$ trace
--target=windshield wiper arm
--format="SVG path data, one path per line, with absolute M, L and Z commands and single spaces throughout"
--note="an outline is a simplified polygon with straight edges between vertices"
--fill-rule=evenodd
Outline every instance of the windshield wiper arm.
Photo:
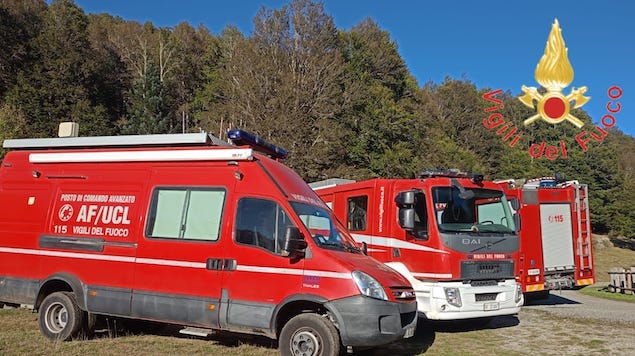
M 490 247 L 506 240 L 507 239 L 500 239 L 500 240 L 493 242 L 489 242 L 484 246 L 479 247 L 469 252 L 472 252 L 470 253 L 476 252 L 482 249 L 486 248 L 490 248 Z

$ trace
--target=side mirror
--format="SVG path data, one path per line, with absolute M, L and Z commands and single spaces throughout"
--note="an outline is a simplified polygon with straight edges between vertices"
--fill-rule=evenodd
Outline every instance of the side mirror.
M 299 257 L 304 255 L 304 251 L 308 245 L 306 241 L 304 240 L 300 231 L 298 227 L 292 226 L 288 226 L 286 229 L 281 254 L 284 257 L 291 257 L 289 258 Z
M 399 206 L 412 205 L 414 205 L 415 201 L 415 191 L 403 191 L 398 193 L 395 199 L 395 203 Z
M 405 230 L 410 231 L 414 230 L 415 224 L 415 209 L 413 208 L 399 208 L 398 215 L 398 221 L 400 226 Z
M 521 229 L 521 217 L 519 213 L 517 213 L 513 215 L 513 219 L 515 226 L 516 232 L 519 232 Z
M 414 208 L 416 191 L 411 190 L 399 192 L 395 198 L 395 202 L 398 207 L 398 221 L 400 226 L 405 230 L 410 231 L 414 230 L 415 222 L 415 210 Z
M 520 208 L 520 202 L 518 198 L 513 198 L 508 202 L 510 202 L 510 206 L 516 211 L 518 211 Z

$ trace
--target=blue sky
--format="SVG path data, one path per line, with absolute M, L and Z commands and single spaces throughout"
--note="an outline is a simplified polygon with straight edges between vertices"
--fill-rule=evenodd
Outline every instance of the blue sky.
M 485 88 L 509 90 L 515 95 L 521 94 L 521 85 L 539 87 L 534 78 L 535 68 L 545 49 L 545 45 L 554 19 L 558 19 L 574 72 L 574 81 L 562 92 L 566 94 L 574 87 L 586 86 L 591 100 L 582 107 L 590 114 L 595 124 L 600 124 L 602 116 L 607 114 L 608 88 L 618 85 L 622 90 L 622 96 L 618 100 L 622 109 L 615 114 L 616 126 L 629 135 L 635 136 L 635 38 L 635 1 L 623 0 L 606 1 L 572 0 L 560 1 L 548 0 L 521 1 L 503 0 L 478 1 L 440 0 L 433 1 L 397 0 L 324 0 L 325 12 L 333 17 L 338 28 L 348 30 L 367 17 L 371 18 L 384 30 L 390 33 L 409 69 L 421 86 L 430 81 L 440 84 L 447 75 L 453 78 L 465 78 L 475 83 L 478 88 Z M 76 0 L 76 4 L 87 13 L 105 13 L 140 22 L 150 21 L 157 26 L 170 27 L 184 21 L 194 26 L 203 25 L 216 35 L 228 24 L 236 25 L 246 36 L 252 33 L 254 17 L 262 5 L 271 9 L 279 9 L 290 1 L 272 0 L 236 0 L 232 1 L 186 0 L 173 1 L 163 0 Z

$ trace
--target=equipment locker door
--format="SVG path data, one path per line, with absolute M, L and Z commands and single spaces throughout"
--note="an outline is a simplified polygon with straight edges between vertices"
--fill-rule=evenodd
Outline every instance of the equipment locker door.
M 225 214 L 225 207 L 230 204 L 235 179 L 232 171 L 227 167 L 210 165 L 206 167 L 187 167 L 185 172 L 183 167 L 161 167 L 153 170 L 148 193 L 149 205 L 146 217 L 144 236 L 139 243 L 135 268 L 135 281 L 132 302 L 132 315 L 138 317 L 185 323 L 209 327 L 217 327 L 219 319 L 221 282 L 221 270 L 226 267 L 221 241 L 232 237 L 223 235 L 223 221 L 229 214 Z
M 575 268 L 573 252 L 573 238 L 571 214 L 571 208 L 570 204 L 540 204 L 540 215 L 544 264 L 545 271 L 570 270 Z

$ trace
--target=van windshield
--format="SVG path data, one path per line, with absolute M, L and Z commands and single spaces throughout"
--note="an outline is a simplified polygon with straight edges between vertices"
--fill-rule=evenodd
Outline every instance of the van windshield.
M 499 233 L 515 233 L 515 227 L 509 205 L 502 191 L 487 189 L 463 189 L 463 193 L 459 187 L 434 187 L 432 191 L 436 221 L 440 231 L 445 232 Z
M 312 205 L 296 202 L 290 202 L 293 209 L 310 233 L 312 238 L 317 245 L 323 248 L 339 250 L 354 253 L 361 253 L 361 250 L 346 231 L 331 215 L 327 210 Z

